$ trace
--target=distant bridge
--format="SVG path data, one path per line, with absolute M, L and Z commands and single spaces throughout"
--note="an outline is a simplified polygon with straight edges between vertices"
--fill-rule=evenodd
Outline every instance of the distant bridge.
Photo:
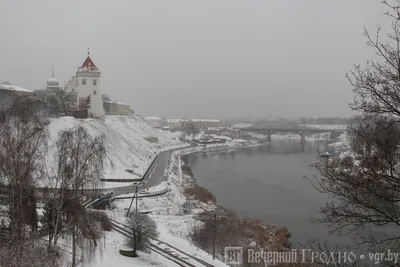
M 243 128 L 239 129 L 239 132 L 249 132 L 260 133 L 266 135 L 267 135 L 267 139 L 270 143 L 272 134 L 279 133 L 287 132 L 299 134 L 301 137 L 301 141 L 305 143 L 305 137 L 309 135 L 320 133 L 330 133 L 330 139 L 334 139 L 341 135 L 341 134 L 345 132 L 345 130 L 341 129 L 328 129 L 306 128 L 302 127 L 294 128 L 278 128 L 280 127 L 260 128 L 251 127 L 247 128 Z

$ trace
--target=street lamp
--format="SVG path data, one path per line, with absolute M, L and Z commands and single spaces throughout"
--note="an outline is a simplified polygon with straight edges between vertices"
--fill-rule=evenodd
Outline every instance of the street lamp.
M 218 215 L 214 214 L 214 227 L 213 242 L 213 260 L 215 260 L 215 255 L 216 239 L 216 235 L 217 221 L 216 216 Z

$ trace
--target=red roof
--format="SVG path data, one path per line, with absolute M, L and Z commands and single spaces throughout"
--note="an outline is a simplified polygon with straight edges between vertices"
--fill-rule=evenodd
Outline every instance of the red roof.
M 80 68 L 83 69 L 94 70 L 98 70 L 98 69 L 90 57 L 91 56 L 88 56 Z

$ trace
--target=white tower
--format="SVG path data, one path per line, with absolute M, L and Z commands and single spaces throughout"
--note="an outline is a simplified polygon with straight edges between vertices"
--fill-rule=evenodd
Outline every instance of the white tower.
M 79 98 L 79 102 L 83 101 L 83 99 L 90 99 L 89 111 L 93 117 L 104 117 L 105 114 L 103 106 L 103 102 L 101 98 L 100 85 L 100 77 L 101 73 L 94 63 L 90 57 L 90 52 L 88 48 L 88 55 L 81 67 L 79 67 L 76 73 L 75 80 L 76 91 L 77 91 Z

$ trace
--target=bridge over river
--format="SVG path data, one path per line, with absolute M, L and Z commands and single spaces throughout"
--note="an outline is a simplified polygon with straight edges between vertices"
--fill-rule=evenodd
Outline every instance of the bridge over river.
M 323 129 L 304 127 L 294 127 L 290 128 L 280 127 L 249 127 L 247 128 L 243 128 L 239 129 L 239 132 L 249 132 L 260 133 L 266 135 L 267 135 L 267 139 L 270 143 L 272 134 L 281 133 L 290 133 L 299 134 L 302 142 L 305 142 L 305 137 L 313 134 L 324 133 L 330 133 L 330 139 L 335 139 L 346 131 L 343 129 Z

